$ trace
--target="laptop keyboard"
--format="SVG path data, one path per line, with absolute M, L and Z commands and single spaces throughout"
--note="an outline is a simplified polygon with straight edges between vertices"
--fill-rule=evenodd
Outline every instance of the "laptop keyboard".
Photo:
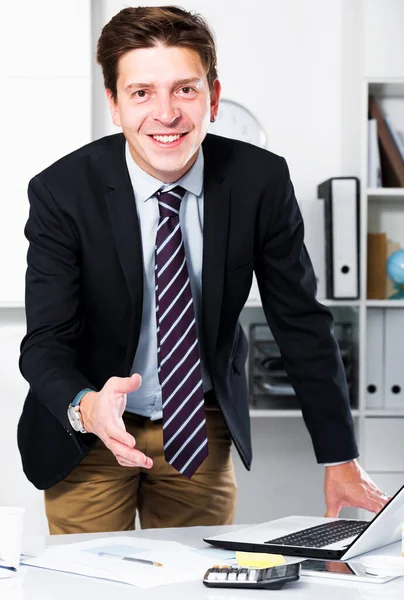
M 278 544 L 290 546 L 294 546 L 313 547 L 320 548 L 360 534 L 369 523 L 365 521 L 345 520 L 341 519 L 339 520 L 302 530 L 296 532 L 285 536 L 269 540 L 264 543 L 271 544 Z

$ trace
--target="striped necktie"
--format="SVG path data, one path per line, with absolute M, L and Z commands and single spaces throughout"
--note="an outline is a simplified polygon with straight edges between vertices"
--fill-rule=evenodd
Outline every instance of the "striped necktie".
M 164 454 L 167 462 L 189 479 L 208 455 L 204 401 L 199 351 L 193 302 L 179 218 L 180 203 L 186 191 L 178 185 L 166 192 L 157 192 L 160 215 L 156 239 L 155 254 L 156 310 L 158 357 L 158 374 L 162 392 Z

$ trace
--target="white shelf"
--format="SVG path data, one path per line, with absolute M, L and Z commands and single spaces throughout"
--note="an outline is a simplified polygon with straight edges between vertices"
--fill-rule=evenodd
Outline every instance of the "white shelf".
M 10 302 L 4 302 L 0 301 L 0 309 L 17 308 L 24 308 L 26 303 L 17 301 L 13 302 L 9 301 Z
M 375 200 L 379 201 L 384 199 L 393 200 L 404 200 L 404 188 L 367 188 L 367 195 L 369 200 Z
M 394 308 L 400 307 L 404 308 L 404 300 L 390 300 L 386 299 L 388 300 L 367 300 L 365 305 L 369 308 Z
M 338 307 L 336 306 L 345 307 L 359 307 L 360 305 L 360 301 L 358 300 L 344 300 L 326 299 L 322 299 L 318 298 L 317 301 L 326 306 L 333 307 Z
M 398 409 L 365 409 L 365 413 L 366 417 L 390 417 L 388 418 L 397 417 L 404 417 L 404 409 L 401 410 L 397 408 Z
M 298 409 L 283 409 L 285 410 L 277 409 L 258 409 L 250 408 L 250 417 L 253 418 L 298 418 L 302 417 L 302 412 Z M 359 414 L 358 409 L 352 409 L 352 415 L 356 418 Z
M 302 412 L 298 409 L 283 409 L 285 410 L 277 409 L 260 409 L 250 408 L 250 418 L 281 418 L 302 417 Z
M 335 307 L 339 306 L 342 307 L 353 307 L 351 306 L 357 307 L 361 304 L 359 300 L 343 300 L 325 299 L 317 298 L 318 302 L 326 306 Z M 248 300 L 245 305 L 246 308 L 258 308 L 262 307 L 261 300 Z

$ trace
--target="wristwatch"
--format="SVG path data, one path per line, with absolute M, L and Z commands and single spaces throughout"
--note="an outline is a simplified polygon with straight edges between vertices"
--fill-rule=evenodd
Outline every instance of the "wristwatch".
M 68 407 L 67 415 L 70 423 L 73 429 L 78 432 L 83 433 L 88 433 L 88 431 L 84 428 L 80 410 L 80 403 L 82 399 L 87 392 L 95 391 L 89 388 L 85 388 L 77 394 L 72 402 Z

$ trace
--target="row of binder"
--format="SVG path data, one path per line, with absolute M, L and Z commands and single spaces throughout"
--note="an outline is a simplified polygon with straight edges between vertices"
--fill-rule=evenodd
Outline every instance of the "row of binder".
M 390 409 L 399 408 L 404 409 L 404 372 L 401 352 L 404 339 L 404 310 L 397 308 L 371 308 L 367 313 L 366 374 L 366 408 L 383 408 Z
M 336 177 L 323 182 L 318 187 L 318 198 L 306 199 L 300 203 L 305 225 L 305 243 L 312 262 L 317 281 L 317 298 L 322 299 L 326 298 L 343 300 L 359 298 L 359 180 L 354 177 Z M 249 297 L 249 302 L 260 302 L 260 297 L 257 284 L 254 278 Z
M 302 211 L 305 224 L 305 243 L 312 261 L 317 280 L 317 297 L 333 299 L 357 299 L 359 294 L 359 181 L 356 177 L 335 177 L 325 181 L 318 186 L 318 199 L 304 200 L 302 204 Z

